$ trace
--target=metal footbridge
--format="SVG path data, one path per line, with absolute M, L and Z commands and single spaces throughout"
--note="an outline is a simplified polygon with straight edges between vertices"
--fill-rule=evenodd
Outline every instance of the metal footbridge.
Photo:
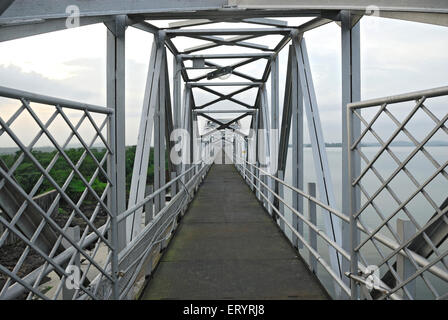
M 448 299 L 448 199 L 444 190 L 448 190 L 448 154 L 437 149 L 448 144 L 447 86 L 362 101 L 360 23 L 364 15 L 432 24 L 448 27 L 448 7 L 445 1 L 338 1 L 277 0 L 145 1 L 129 0 L 89 1 L 7 0 L 0 3 L 0 42 L 94 24 L 103 24 L 107 32 L 107 103 L 103 107 L 0 86 L 0 139 L 5 137 L 16 147 L 11 161 L 0 159 L 0 299 L 341 299 Z M 337 202 L 324 135 L 306 41 L 307 32 L 335 22 L 341 31 L 341 130 L 341 207 Z M 125 61 L 126 29 L 133 27 L 153 35 L 135 153 L 128 182 L 126 178 L 126 144 Z M 21 169 L 25 164 L 39 173 L 31 187 L 25 187 Z M 24 119 L 39 129 L 31 140 L 15 125 Z M 42 162 L 38 142 L 45 137 L 51 147 L 51 158 Z M 55 175 L 61 161 L 69 172 L 61 183 Z M 282 71 L 278 53 L 287 51 L 287 67 Z M 304 185 L 306 170 L 314 170 L 315 180 Z M 285 18 L 306 18 L 305 22 L 292 26 Z M 75 159 L 71 153 L 74 143 L 83 152 Z M 315 168 L 305 167 L 307 149 Z M 207 103 L 198 103 L 198 97 L 209 96 Z M 78 193 L 72 192 L 74 184 L 83 186 Z M 424 119 L 419 125 L 421 132 L 411 125 Z M 398 149 L 405 140 L 406 152 Z M 94 167 L 86 172 L 86 161 Z M 425 166 L 412 165 L 421 160 Z M 163 27 L 157 22 L 169 20 Z M 284 92 L 281 106 L 280 91 Z

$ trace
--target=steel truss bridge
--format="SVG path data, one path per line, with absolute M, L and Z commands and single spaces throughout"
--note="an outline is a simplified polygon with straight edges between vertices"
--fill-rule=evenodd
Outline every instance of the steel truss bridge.
M 241 182 L 246 182 L 258 206 L 282 232 L 288 233 L 292 246 L 302 262 L 313 274 L 309 281 L 325 284 L 333 299 L 416 299 L 418 288 L 423 288 L 431 300 L 448 298 L 447 198 L 437 199 L 428 186 L 436 180 L 447 190 L 447 155 L 441 158 L 434 154 L 429 144 L 434 136 L 447 141 L 447 113 L 437 114 L 431 107 L 448 93 L 448 86 L 361 102 L 360 81 L 360 19 L 373 10 L 381 17 L 448 26 L 448 7 L 446 1 L 398 0 L 383 1 L 231 0 L 190 1 L 98 0 L 93 1 L 5 0 L 0 3 L 0 42 L 66 29 L 69 13 L 66 8 L 77 5 L 80 26 L 102 23 L 107 27 L 107 106 L 99 106 L 56 98 L 0 86 L 0 97 L 16 102 L 17 108 L 8 117 L 0 111 L 0 135 L 7 135 L 19 149 L 13 164 L 0 166 L 0 249 L 5 248 L 13 235 L 20 244 L 16 261 L 11 265 L 0 264 L 0 299 L 136 299 L 146 284 L 158 279 L 154 267 L 175 230 L 195 207 L 196 195 L 201 195 L 201 185 L 211 175 L 225 186 L 226 178 L 215 172 L 214 160 L 230 158 Z M 307 32 L 333 22 L 340 26 L 342 67 L 342 209 L 337 207 L 305 38 Z M 137 28 L 154 35 L 150 57 L 130 188 L 127 195 L 125 168 L 125 50 L 127 28 Z M 315 184 L 304 185 L 304 120 L 308 128 L 316 179 Z M 15 172 L 26 159 L 41 173 L 31 191 L 23 189 Z M 32 141 L 25 141 L 13 124 L 25 114 L 40 128 Z M 279 113 L 279 72 L 278 53 L 287 49 L 288 57 L 283 108 Z M 50 163 L 41 164 L 33 151 L 42 136 L 47 137 L 55 151 Z M 35 199 L 43 182 L 48 182 L 57 193 L 45 209 Z M 51 170 L 60 158 L 71 171 L 63 184 L 57 183 Z M 428 121 L 426 134 L 419 138 L 408 126 L 418 115 L 424 115 Z M 61 201 L 70 208 L 64 224 L 57 223 L 54 212 Z M 75 200 L 67 191 L 73 179 L 81 180 L 84 192 Z M 404 198 L 393 182 L 398 176 L 407 178 L 410 192 Z M 201 40 L 203 44 L 182 50 L 175 44 L 178 38 Z M 84 151 L 75 162 L 67 152 L 72 141 L 78 141 Z M 43 263 L 34 269 L 22 272 L 30 254 L 39 256 Z M 423 175 L 408 166 L 418 156 L 427 160 Z M 61 143 L 60 134 L 51 129 L 56 118 L 63 122 L 68 133 Z M 194 103 L 197 92 L 212 94 L 217 98 L 201 105 Z M 404 138 L 412 150 L 402 157 L 393 146 Z M 256 64 L 264 70 L 260 78 L 241 70 L 249 64 Z M 290 26 L 281 17 L 310 17 L 303 25 Z M 148 189 L 147 172 L 153 147 L 154 183 Z M 214 126 L 201 135 L 197 119 L 203 117 Z M 96 170 L 87 174 L 81 172 L 84 159 L 92 159 Z M 213 109 L 214 104 L 224 101 L 238 105 L 240 109 Z M 379 121 L 388 121 L 391 131 L 386 138 L 376 125 Z M 253 90 L 256 103 L 240 100 L 237 95 Z M 420 197 L 429 208 L 417 212 L 411 202 Z M 391 170 L 386 170 L 378 164 L 386 155 L 392 162 Z M 209 28 L 213 23 L 230 22 L 233 28 Z M 172 150 L 178 150 L 183 161 L 176 163 L 169 155 Z M 372 138 L 377 147 L 371 155 L 364 147 Z M 242 118 L 251 119 L 248 134 L 240 126 Z M 173 20 L 168 27 L 160 28 L 155 25 L 156 20 Z M 267 46 L 265 36 L 277 36 L 276 46 Z M 178 128 L 188 133 L 177 140 L 171 138 Z M 95 204 L 88 213 L 83 203 L 92 198 Z M 100 193 L 93 185 L 98 179 L 106 185 Z M 103 153 L 100 158 L 91 150 L 102 144 Z M 217 114 L 235 115 L 239 117 L 223 121 Z M 93 134 L 86 138 L 80 128 L 88 126 Z M 46 106 L 51 116 L 43 116 L 38 107 Z M 243 53 L 228 53 L 228 47 L 241 48 Z M 377 182 L 374 187 L 365 185 L 368 176 Z M 78 275 L 78 287 L 66 285 Z M 218 198 L 213 198 L 217 207 L 226 205 Z M 405 117 L 396 117 L 395 109 L 405 112 Z M 75 218 L 83 222 L 82 228 L 73 225 Z M 385 211 L 383 193 L 389 200 Z M 200 76 L 193 76 L 192 71 L 203 71 Z M 288 155 L 293 166 L 287 168 Z M 219 80 L 230 75 L 231 81 Z M 175 58 L 170 62 L 167 51 Z M 216 63 L 226 59 L 232 63 Z M 209 53 L 219 47 L 219 53 Z

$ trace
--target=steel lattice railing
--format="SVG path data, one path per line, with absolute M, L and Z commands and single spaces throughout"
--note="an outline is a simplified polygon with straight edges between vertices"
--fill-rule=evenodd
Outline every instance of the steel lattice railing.
M 397 96 L 349 104 L 348 122 L 350 147 L 349 157 L 352 204 L 351 220 L 352 232 L 356 240 L 353 244 L 352 259 L 380 267 L 381 279 L 390 287 L 389 294 L 395 293 L 401 297 L 410 299 L 423 298 L 416 293 L 426 291 L 435 299 L 446 297 L 448 290 L 447 265 L 446 256 L 448 252 L 446 240 L 448 233 L 447 203 L 446 194 L 438 194 L 437 190 L 448 190 L 448 175 L 446 169 L 448 163 L 447 154 L 438 154 L 430 148 L 441 141 L 446 141 L 448 130 L 445 124 L 448 118 L 446 108 L 441 108 L 441 100 L 448 95 L 448 87 L 434 89 Z M 386 236 L 396 244 L 393 248 L 385 246 L 377 240 L 378 236 Z M 425 166 L 417 170 L 412 167 L 418 157 L 425 160 Z M 366 232 L 360 235 L 357 229 L 360 224 Z M 398 149 L 403 143 L 405 139 L 407 149 Z M 413 123 L 420 124 L 420 128 L 412 127 Z M 387 296 L 375 294 L 378 299 Z M 353 274 L 359 270 L 350 270 Z M 434 109 L 440 111 L 438 116 Z
M 27 291 L 27 298 L 49 299 L 49 294 L 44 294 L 42 288 L 44 278 L 53 270 L 61 279 L 52 292 L 54 298 L 60 297 L 64 282 L 71 276 L 63 265 L 75 265 L 76 260 L 83 273 L 82 281 L 90 271 L 101 274 L 110 281 L 114 280 L 105 268 L 110 261 L 110 253 L 103 263 L 99 263 L 96 258 L 100 247 L 104 246 L 113 252 L 112 244 L 105 234 L 109 228 L 111 213 L 105 201 L 112 182 L 105 170 L 105 163 L 113 151 L 102 131 L 106 130 L 113 111 L 108 109 L 1 87 L 0 96 L 13 99 L 22 103 L 6 122 L 0 117 L 1 135 L 8 135 L 20 151 L 10 168 L 4 165 L 0 168 L 2 195 L 2 207 L 4 215 L 0 220 L 5 229 L 0 239 L 0 248 L 12 233 L 19 238 L 25 248 L 12 269 L 1 265 L 1 270 L 7 277 L 2 285 L 0 298 L 17 298 L 23 291 Z M 30 190 L 26 190 L 14 177 L 16 171 L 27 159 L 38 172 L 40 176 Z M 45 212 L 32 198 L 40 191 L 45 182 L 57 191 L 57 195 L 48 208 Z M 26 115 L 30 117 L 39 130 L 27 145 L 22 133 L 12 127 Z M 45 137 L 55 151 L 51 160 L 45 165 L 38 160 L 33 152 L 36 148 L 36 144 Z M 44 259 L 43 266 L 23 276 L 19 272 L 31 250 Z M 62 183 L 55 180 L 55 169 L 59 159 L 71 171 Z M 62 200 L 71 212 L 66 218 L 65 222 L 58 225 L 54 212 L 59 206 Z M 69 231 L 75 219 L 80 219 L 85 226 L 78 239 L 71 237 Z M 78 198 L 69 195 L 67 191 L 75 179 L 80 180 L 84 188 Z M 81 156 L 75 161 L 68 153 L 70 144 L 77 141 L 83 150 Z M 87 197 L 93 198 L 96 204 L 89 218 L 81 207 Z M 96 169 L 87 176 L 80 171 L 86 159 L 91 159 Z M 42 113 L 35 110 L 36 105 L 43 106 L 51 111 L 51 115 L 46 121 L 42 120 Z M 62 125 L 69 134 L 65 139 L 59 139 L 55 133 L 56 128 Z M 100 140 L 105 151 L 98 159 L 91 150 L 98 145 Z M 94 290 L 88 289 L 81 280 L 79 290 L 94 298 Z M 101 192 L 94 189 L 93 184 L 97 181 L 104 181 L 105 187 Z M 97 224 L 100 213 L 105 213 L 107 218 L 103 226 Z M 85 136 L 86 126 L 94 135 L 90 137 Z M 94 250 L 87 250 L 86 246 L 95 243 Z M 86 263 L 79 263 L 81 257 Z M 97 239 L 91 240 L 93 234 Z
M 244 148 L 245 142 L 235 134 L 236 145 L 234 161 L 241 175 L 268 211 L 274 211 L 280 225 L 286 226 L 304 245 L 309 252 L 308 263 L 314 272 L 316 263 L 320 264 L 341 290 L 354 298 L 360 298 L 359 293 L 352 287 L 361 287 L 362 298 L 375 299 L 385 299 L 446 298 L 448 291 L 448 273 L 446 257 L 448 250 L 446 239 L 448 235 L 447 201 L 443 192 L 438 193 L 427 185 L 439 177 L 436 189 L 447 190 L 447 153 L 433 154 L 431 141 L 446 141 L 447 129 L 445 125 L 448 115 L 439 100 L 437 114 L 423 103 L 428 100 L 448 95 L 448 87 L 427 91 L 351 104 L 349 110 L 350 155 L 348 164 L 352 185 L 351 203 L 355 209 L 351 214 L 338 211 L 315 198 L 315 194 L 309 194 L 287 183 L 283 180 L 238 156 Z M 334 215 L 350 225 L 357 241 L 351 245 L 352 249 L 342 247 L 338 244 L 318 226 L 315 216 L 316 206 Z M 352 281 L 350 287 L 334 272 L 325 254 L 320 252 L 316 244 L 317 238 L 322 240 L 352 264 L 352 270 L 344 272 Z M 284 198 L 284 187 L 308 201 L 308 216 L 295 208 Z M 285 207 L 308 227 L 308 238 L 288 222 L 284 215 Z M 392 179 L 401 171 L 406 175 L 415 188 L 410 196 L 403 198 L 403 189 L 409 193 L 409 185 L 397 186 Z M 419 172 L 409 165 L 419 151 L 433 169 L 426 166 Z M 424 113 L 428 118 L 423 123 L 426 130 L 423 134 L 409 125 L 416 114 L 421 117 Z M 409 204 L 420 193 L 431 209 L 422 212 Z M 373 164 L 381 158 L 381 153 L 388 153 L 396 168 L 386 177 L 384 172 L 394 168 L 390 162 L 378 167 Z M 404 136 L 409 139 L 407 155 L 398 154 L 394 147 Z M 416 100 L 409 113 L 409 105 L 404 106 L 402 114 L 391 111 L 391 105 Z M 388 134 L 386 130 L 380 133 L 376 131 L 379 123 L 388 119 L 392 122 L 386 124 L 393 133 L 386 139 L 380 137 Z M 360 108 L 372 108 L 371 120 L 366 120 L 367 116 L 361 117 Z M 406 286 L 417 278 L 421 278 L 417 290 Z M 392 202 L 381 201 L 382 190 L 390 195 Z M 369 194 L 376 185 L 371 180 L 374 176 L 380 184 Z M 274 189 L 268 182 L 269 179 L 280 186 Z M 377 215 L 376 224 L 366 218 Z M 365 141 L 368 137 L 374 137 L 377 142 Z M 373 270 L 379 270 L 372 278 Z M 394 124 L 396 128 L 391 129 L 389 124 Z M 418 109 L 424 112 L 417 114 Z M 398 218 L 404 221 L 397 223 Z M 361 160 L 366 164 L 362 167 Z
M 8 105 L 13 110 L 7 121 L 0 115 L 0 138 L 8 136 L 18 150 L 9 166 L 3 163 L 0 167 L 0 188 L 2 211 L 0 222 L 3 231 L 0 235 L 0 250 L 7 247 L 7 239 L 12 235 L 19 239 L 14 245 L 14 252 L 21 250 L 19 256 L 7 265 L 0 263 L 0 299 L 126 299 L 135 297 L 135 283 L 152 271 L 147 266 L 150 254 L 160 251 L 160 247 L 171 234 L 179 215 L 183 213 L 211 165 L 202 161 L 191 166 L 163 186 L 151 193 L 142 201 L 122 213 L 111 211 L 110 196 L 114 183 L 109 167 L 114 153 L 114 143 L 110 140 L 109 127 L 115 113 L 111 109 L 0 87 L 0 97 L 11 99 L 6 102 L 19 102 L 20 106 Z M 111 237 L 118 224 L 123 222 L 130 215 L 152 201 L 157 196 L 171 188 L 171 200 L 146 223 L 142 231 L 120 253 Z M 28 190 L 15 176 L 20 165 L 26 162 L 39 172 L 39 177 Z M 33 198 L 41 192 L 44 185 L 50 185 L 57 193 L 45 211 Z M 39 130 L 30 140 L 23 132 L 16 130 L 15 125 L 26 119 L 29 127 L 32 119 Z M 39 143 L 44 136 L 51 144 L 52 158 L 45 163 L 39 158 Z M 70 171 L 63 181 L 57 181 L 55 170 L 62 162 Z M 67 288 L 73 278 L 73 267 L 78 268 L 78 287 Z M 78 159 L 73 159 L 70 152 L 76 140 L 81 153 Z M 82 191 L 75 195 L 69 191 L 74 185 L 75 179 L 82 184 Z M 26 264 L 31 255 L 41 263 L 31 269 Z M 69 212 L 62 220 L 58 209 L 62 201 Z M 82 169 L 88 158 L 95 169 L 88 172 Z M 113 272 L 113 261 L 117 261 L 118 275 Z M 104 187 L 99 189 L 94 186 L 101 181 Z M 95 153 L 94 149 L 103 151 Z

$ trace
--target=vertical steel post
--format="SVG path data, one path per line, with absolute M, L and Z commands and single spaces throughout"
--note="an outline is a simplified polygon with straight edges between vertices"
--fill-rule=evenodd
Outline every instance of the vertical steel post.
M 352 183 L 355 178 L 359 176 L 360 168 L 360 161 L 356 149 L 351 150 L 351 147 L 359 135 L 353 135 L 355 118 L 357 118 L 349 108 L 347 111 L 347 124 L 348 146 L 348 163 L 347 163 L 349 170 L 349 186 L 350 190 L 349 197 L 350 239 L 350 274 L 358 274 L 358 253 L 356 250 L 360 240 L 360 233 L 357 227 L 357 220 L 355 215 L 360 207 L 360 191 L 358 186 L 353 186 Z M 350 295 L 351 299 L 356 300 L 359 298 L 359 288 L 357 283 L 353 278 L 350 281 L 351 294 Z
M 281 199 L 284 199 L 284 185 L 280 183 L 278 183 L 278 194 Z M 283 202 L 279 201 L 278 205 L 279 207 L 279 211 L 281 216 L 284 217 L 284 206 Z M 285 232 L 285 224 L 283 219 L 279 219 L 279 226 L 283 233 Z M 284 172 L 282 171 L 278 171 L 278 178 L 284 181 Z
M 349 177 L 349 168 L 348 163 L 349 149 L 349 143 L 347 129 L 347 104 L 361 100 L 360 77 L 361 70 L 360 63 L 360 21 L 354 23 L 353 19 L 349 11 L 341 11 L 341 37 L 342 79 L 342 174 L 342 212 L 348 214 L 350 211 L 350 197 L 351 187 Z M 342 242 L 343 248 L 349 252 L 351 245 L 349 226 L 346 222 L 342 222 L 343 237 Z M 360 131 L 360 119 L 353 118 L 353 130 L 352 134 L 359 137 Z M 350 262 L 343 258 L 342 268 L 344 273 L 350 271 Z M 344 283 L 349 284 L 350 280 L 344 276 Z M 356 153 L 352 156 L 359 158 L 355 161 L 360 161 L 359 157 Z M 356 197 L 360 197 L 359 189 L 356 193 Z
M 397 272 L 402 281 L 406 280 L 413 275 L 414 275 L 417 270 L 408 257 L 397 254 Z M 414 224 L 409 220 L 397 219 L 397 231 L 399 238 L 402 243 L 406 242 L 414 236 L 416 232 L 416 228 Z M 400 295 L 405 299 L 416 299 L 416 281 L 414 280 L 408 283 L 405 287 L 410 296 L 409 298 L 404 292 L 404 290 L 399 290 L 398 293 Z
M 277 176 L 278 153 L 279 133 L 278 129 L 279 127 L 279 66 L 278 55 L 274 55 L 271 60 L 271 112 L 270 137 L 270 173 L 275 176 Z M 272 178 L 267 178 L 268 184 L 271 190 L 275 190 L 275 182 Z M 269 199 L 271 203 L 274 203 L 274 198 L 275 198 L 273 193 L 269 193 Z M 272 208 L 268 211 L 272 212 Z
M 143 200 L 146 186 L 147 174 L 149 160 L 151 149 L 151 143 L 153 135 L 154 119 L 156 111 L 156 107 L 159 102 L 158 94 L 159 86 L 159 78 L 162 70 L 163 48 L 158 36 L 155 36 L 150 58 L 144 95 L 138 137 L 134 161 L 131 183 L 129 194 L 128 206 L 130 207 Z M 142 212 L 143 210 L 141 207 L 126 219 L 127 236 L 126 238 L 128 242 L 140 232 Z
M 117 16 L 114 21 L 106 24 L 107 29 L 107 107 L 115 111 L 110 118 L 108 128 L 108 140 L 113 151 L 108 160 L 108 174 L 112 181 L 110 192 L 108 198 L 108 204 L 112 213 L 111 222 L 111 241 L 113 249 L 111 262 L 112 276 L 114 280 L 112 291 L 113 298 L 118 299 L 119 295 L 118 278 L 118 254 L 126 245 L 126 226 L 124 221 L 118 225 L 116 218 L 118 214 L 125 211 L 126 205 L 125 152 L 125 44 L 126 16 Z
M 144 207 L 145 215 L 145 225 L 148 225 L 152 220 L 154 215 L 153 211 L 154 205 L 153 206 L 154 200 L 151 200 L 147 202 Z M 147 187 L 146 185 L 146 190 L 145 195 L 147 196 L 151 195 L 154 191 L 154 187 L 152 185 L 148 185 Z
M 159 102 L 156 107 L 154 133 L 154 188 L 157 190 L 165 185 L 165 87 L 166 89 L 165 82 L 169 80 L 165 78 L 166 73 L 161 71 L 158 85 L 158 96 Z M 165 191 L 163 191 L 155 197 L 155 215 L 165 206 Z M 166 59 L 165 49 L 164 48 L 163 59 Z M 164 66 L 163 61 L 161 66 Z
M 313 225 L 317 226 L 316 209 L 316 205 L 314 201 L 308 200 L 308 204 L 309 220 Z M 312 248 L 316 251 L 317 251 L 317 235 L 315 231 L 310 228 L 309 229 L 309 243 Z M 313 273 L 317 274 L 317 261 L 314 255 L 310 253 L 309 256 L 309 261 L 310 267 Z M 310 196 L 315 197 L 316 197 L 316 184 L 314 183 L 308 183 L 308 192 Z
M 304 181 L 304 156 L 303 107 L 303 92 L 300 83 L 301 80 L 299 76 L 298 69 L 297 57 L 294 49 L 291 46 L 290 51 L 292 68 L 291 69 L 291 94 L 290 99 L 292 106 L 292 182 L 293 186 L 303 191 Z M 303 214 L 303 198 L 298 194 L 294 192 L 292 195 L 292 207 Z M 292 221 L 293 227 L 297 230 L 299 234 L 303 235 L 303 223 L 296 215 L 292 215 Z M 303 245 L 293 233 L 292 239 L 293 245 L 298 248 L 302 248 Z
M 304 96 L 304 108 L 306 113 L 309 132 L 315 165 L 317 184 L 320 200 L 334 208 L 336 204 L 331 176 L 319 112 L 308 56 L 305 39 L 301 38 L 300 44 L 293 42 L 296 52 L 300 82 Z M 342 238 L 341 219 L 328 211 L 324 210 L 323 213 L 326 231 L 328 236 L 339 245 L 342 246 Z M 342 267 L 342 255 L 329 245 L 330 259 L 332 268 L 339 276 L 343 280 Z M 338 299 L 343 299 L 345 296 L 337 282 L 334 282 L 335 294 Z
M 173 58 L 173 110 L 174 124 L 174 128 L 177 129 L 182 127 L 181 106 L 181 71 L 182 69 L 180 59 L 179 57 L 174 55 Z
M 222 137 L 221 136 L 222 142 L 221 142 L 222 144 L 221 149 L 222 155 L 221 153 L 222 159 L 221 158 L 222 164 L 225 164 L 225 131 L 224 129 L 221 133 Z

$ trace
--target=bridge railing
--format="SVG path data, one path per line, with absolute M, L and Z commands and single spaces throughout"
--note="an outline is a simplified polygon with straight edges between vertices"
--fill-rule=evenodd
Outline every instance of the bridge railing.
M 353 287 L 361 287 L 363 298 L 388 299 L 413 299 L 417 296 L 408 290 L 399 291 L 419 276 L 436 299 L 446 298 L 448 290 L 448 272 L 445 259 L 448 251 L 446 240 L 448 236 L 446 210 L 447 205 L 446 194 L 440 190 L 447 190 L 445 169 L 448 163 L 446 154 L 433 155 L 427 144 L 438 132 L 438 138 L 446 138 L 447 130 L 445 123 L 447 119 L 446 108 L 441 110 L 441 119 L 422 103 L 427 99 L 448 95 L 448 87 L 406 95 L 386 98 L 349 105 L 350 142 L 354 142 L 350 147 L 349 167 L 352 174 L 358 172 L 351 181 L 353 190 L 351 204 L 358 207 L 358 211 L 349 215 L 327 205 L 315 197 L 315 184 L 309 184 L 309 194 L 295 187 L 244 159 L 234 155 L 235 164 L 244 179 L 268 211 L 272 210 L 280 221 L 280 226 L 286 226 L 309 251 L 309 264 L 312 271 L 316 273 L 316 263 L 320 263 L 341 290 L 353 298 L 360 297 Z M 381 170 L 387 169 L 387 165 L 377 169 L 361 150 L 361 140 L 370 129 L 377 138 L 380 150 L 391 154 L 398 167 L 392 175 L 403 169 L 417 190 L 402 202 L 396 193 L 401 197 L 400 189 L 407 190 L 409 185 L 388 185 L 380 175 Z M 351 230 L 360 241 L 351 245 L 352 249 L 344 249 L 318 226 L 316 216 L 316 206 L 321 208 L 323 212 L 329 212 L 351 226 Z M 415 145 L 403 162 L 403 155 L 395 155 L 390 145 L 393 138 L 384 143 L 374 129 L 373 123 L 380 118 L 382 111 L 399 127 L 393 134 L 395 138 L 401 131 Z M 364 185 L 356 178 L 370 170 L 381 182 L 379 187 L 388 191 L 399 208 L 386 218 L 383 214 L 392 206 L 391 202 L 381 203 L 382 208 L 366 192 L 373 187 Z M 351 263 L 352 270 L 344 274 L 352 280 L 351 286 L 335 272 L 325 254 L 320 254 L 316 244 L 316 236 L 321 239 Z M 419 143 L 406 126 L 420 107 L 434 125 L 424 127 L 428 130 Z M 402 102 L 417 99 L 416 105 L 402 123 L 386 108 L 390 104 Z M 418 151 L 431 163 L 434 172 L 420 167 L 421 173 L 430 172 L 429 177 L 413 177 L 417 172 L 406 166 Z M 284 197 L 283 188 L 287 188 L 308 201 L 308 217 L 294 208 Z M 406 206 L 419 192 L 431 205 L 431 210 L 417 211 L 419 221 L 424 221 L 420 225 Z M 308 237 L 303 234 L 284 217 L 285 206 L 296 217 L 309 228 Z M 390 220 L 399 218 L 400 209 L 417 225 L 410 235 L 409 221 L 399 222 L 396 228 L 392 228 Z M 379 217 L 378 226 L 359 218 L 361 214 L 367 217 L 369 202 Z M 380 105 L 369 124 L 357 109 Z M 363 132 L 359 131 L 361 138 L 352 136 L 355 115 L 366 128 Z M 442 181 L 438 185 L 425 189 L 438 175 Z M 381 259 L 372 259 L 376 252 L 367 246 L 371 242 L 379 253 Z M 357 152 L 367 165 L 362 168 L 353 152 Z M 404 226 L 400 233 L 407 235 L 405 242 L 398 234 L 397 227 Z M 275 190 L 267 183 L 269 179 L 280 185 Z M 393 231 L 384 233 L 383 225 Z M 363 198 L 358 194 L 359 190 L 363 193 Z M 395 277 L 396 282 L 391 281 L 391 277 Z M 420 294 L 424 291 L 419 285 Z M 371 147 L 371 143 L 362 145 Z M 407 276 L 401 279 L 399 274 Z M 419 298 L 429 298 L 425 296 Z
M 13 234 L 20 240 L 12 246 L 9 254 L 2 254 L 3 258 L 11 258 L 6 263 L 2 261 L 0 268 L 1 274 L 0 299 L 25 298 L 29 299 L 69 298 L 75 293 L 64 285 L 79 275 L 79 290 L 92 298 L 96 296 L 95 290 L 89 287 L 86 274 L 100 274 L 113 284 L 115 278 L 107 269 L 113 255 L 117 255 L 110 229 L 116 214 L 110 209 L 108 194 L 113 186 L 113 181 L 105 165 L 114 151 L 114 145 L 109 141 L 106 131 L 110 129 L 110 122 L 114 114 L 112 109 L 26 92 L 0 86 L 0 97 L 6 100 L 2 110 L 10 109 L 11 116 L 6 121 L 0 116 L 0 137 L 8 140 L 18 151 L 9 158 L 9 164 L 2 161 L 0 169 L 0 197 L 4 215 L 0 220 L 5 230 L 0 236 L 0 249 L 7 250 L 5 242 L 9 234 Z M 57 194 L 47 209 L 43 209 L 32 197 L 49 189 L 54 189 Z M 42 150 L 48 151 L 49 157 L 44 157 Z
M 316 205 L 325 210 L 337 216 L 345 221 L 349 221 L 348 217 L 340 211 L 330 207 L 317 199 L 313 196 L 301 190 L 296 188 L 257 166 L 241 158 L 237 157 L 236 166 L 244 179 L 254 192 L 259 200 L 265 205 L 268 212 L 271 210 L 276 214 L 276 218 L 280 219 L 280 224 L 285 233 L 284 225 L 298 238 L 299 242 L 305 246 L 310 254 L 307 259 L 312 272 L 317 273 L 317 263 L 319 263 L 346 295 L 350 295 L 350 288 L 332 268 L 329 261 L 319 251 L 317 245 L 317 236 L 333 248 L 346 259 L 350 261 L 350 253 L 345 250 L 328 236 L 325 231 L 319 227 L 315 216 L 316 210 Z M 310 202 L 308 207 L 310 211 L 308 217 L 302 212 L 297 211 L 284 196 L 283 192 L 277 192 L 266 182 L 267 178 L 271 179 L 284 187 L 301 196 Z M 284 208 L 288 208 L 292 214 L 305 224 L 309 229 L 308 237 L 305 237 L 303 233 L 299 232 L 286 217 Z M 278 200 L 278 205 L 272 200 Z
M 448 219 L 447 215 L 448 205 L 448 174 L 446 168 L 448 164 L 448 155 L 446 151 L 448 130 L 445 124 L 448 118 L 446 106 L 448 99 L 448 86 L 434 89 L 348 104 L 349 164 L 351 193 L 352 199 L 350 217 L 353 242 L 351 256 L 353 264 L 351 274 L 357 274 L 356 261 L 361 261 L 367 265 L 375 265 L 382 281 L 389 287 L 388 295 L 394 294 L 406 299 L 426 298 L 437 299 L 448 297 L 448 261 L 446 257 L 448 253 Z M 376 298 L 385 297 L 373 291 L 372 296 Z M 387 243 L 378 241 L 378 238 L 387 238 Z
M 138 291 L 143 286 L 142 282 L 139 287 L 136 282 L 144 280 L 145 277 L 150 275 L 154 266 L 153 264 L 156 257 L 151 256 L 163 250 L 166 242 L 175 229 L 179 218 L 184 214 L 188 205 L 193 199 L 199 185 L 203 180 L 211 165 L 202 161 L 193 165 L 166 184 L 149 195 L 144 199 L 118 216 L 117 219 L 118 224 L 140 208 L 144 206 L 165 190 L 171 189 L 171 200 L 158 212 L 151 217 L 146 225 L 138 235 L 120 253 L 118 258 L 120 274 L 118 281 L 120 294 L 119 299 L 134 299 L 138 295 Z M 179 186 L 178 191 L 175 186 Z
M 162 250 L 176 225 L 178 217 L 183 214 L 210 166 L 210 161 L 205 160 L 190 165 L 167 183 L 124 212 L 117 212 L 114 191 L 116 184 L 113 166 L 115 149 L 114 111 L 107 108 L 36 94 L 0 86 L 0 95 L 5 102 L 0 119 L 0 138 L 8 138 L 10 144 L 15 146 L 14 153 L 0 163 L 0 202 L 2 207 L 0 245 L 2 256 L 0 262 L 0 299 L 121 299 L 134 298 L 152 269 L 154 260 Z M 126 218 L 142 207 L 146 214 L 141 232 L 121 250 L 117 250 L 118 226 L 124 223 Z M 53 189 L 56 195 L 44 208 L 33 198 L 49 188 Z M 148 204 L 169 189 L 171 196 L 158 211 L 152 209 Z M 6 243 L 11 233 L 19 240 L 13 244 Z M 4 120 L 7 108 L 10 115 L 8 120 Z

